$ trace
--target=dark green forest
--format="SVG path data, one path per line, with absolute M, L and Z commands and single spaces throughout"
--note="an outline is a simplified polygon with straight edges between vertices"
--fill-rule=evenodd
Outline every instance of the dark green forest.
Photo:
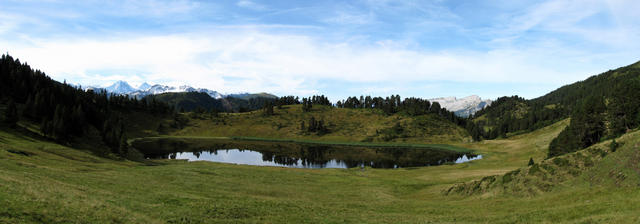
M 21 119 L 25 119 L 40 125 L 40 130 L 44 136 L 58 142 L 66 144 L 73 143 L 73 139 L 86 137 L 92 133 L 98 132 L 104 144 L 110 148 L 112 152 L 101 152 L 125 156 L 129 153 L 126 142 L 127 136 L 124 130 L 123 117 L 134 111 L 152 114 L 168 114 L 175 110 L 167 104 L 153 100 L 142 100 L 116 95 L 110 95 L 105 92 L 84 91 L 80 87 L 76 87 L 55 81 L 39 70 L 34 70 L 26 63 L 7 55 L 2 55 L 0 62 L 0 102 L 7 105 L 4 122 L 13 127 Z
M 499 98 L 488 107 L 476 113 L 472 118 L 473 122 L 467 128 L 475 138 L 492 139 L 500 137 L 505 137 L 507 133 L 521 133 L 535 130 L 565 118 L 571 118 L 569 126 L 555 139 L 550 144 L 548 157 L 552 157 L 579 150 L 594 144 L 602 140 L 617 137 L 640 126 L 640 62 L 614 70 L 611 70 L 576 83 L 564 86 L 538 98 L 527 100 L 517 96 Z
M 199 92 L 181 92 L 177 93 L 165 93 L 157 95 L 151 95 L 144 98 L 145 101 L 154 100 L 172 105 L 179 111 L 186 111 L 184 112 L 196 111 L 200 112 L 205 111 L 228 112 L 247 112 L 261 109 L 268 103 L 275 103 L 276 99 L 269 97 L 258 96 L 250 98 L 245 98 L 227 97 L 219 99 L 212 98 L 212 97 L 205 93 Z

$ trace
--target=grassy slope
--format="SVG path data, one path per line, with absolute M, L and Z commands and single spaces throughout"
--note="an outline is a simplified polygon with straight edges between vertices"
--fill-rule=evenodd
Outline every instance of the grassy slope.
M 299 104 L 291 106 L 286 106 L 281 109 L 275 108 L 275 116 L 263 116 L 261 110 L 247 113 L 223 114 L 221 118 L 209 119 L 207 115 L 202 119 L 191 119 L 187 127 L 181 130 L 174 130 L 169 134 L 181 136 L 212 136 L 227 137 L 236 136 L 324 141 L 331 142 L 360 142 L 370 137 L 373 142 L 382 142 L 376 131 L 380 131 L 391 128 L 395 123 L 400 123 L 405 129 L 408 136 L 392 140 L 392 142 L 423 143 L 445 143 L 470 141 L 468 133 L 462 128 L 435 115 L 425 115 L 414 118 L 399 115 L 385 116 L 375 110 L 361 110 L 332 108 L 315 105 L 311 112 L 303 113 Z M 321 136 L 314 134 L 306 134 L 300 131 L 301 120 L 307 123 L 312 116 L 318 119 L 323 119 L 331 133 Z
M 499 223 L 522 222 L 639 222 L 640 196 L 635 185 L 622 185 L 615 187 L 605 184 L 589 186 L 585 179 L 577 178 L 574 183 L 535 197 L 524 197 L 501 195 L 489 197 L 477 196 L 443 196 L 442 191 L 453 184 L 494 174 L 500 174 L 525 165 L 531 156 L 538 161 L 545 155 L 544 150 L 549 141 L 566 125 L 565 121 L 542 130 L 508 139 L 461 145 L 475 149 L 485 155 L 485 159 L 464 164 L 392 170 L 378 169 L 297 169 L 232 165 L 206 162 L 158 161 L 159 166 L 147 166 L 131 162 L 106 160 L 77 150 L 0 129 L 0 205 L 0 222 L 75 222 L 79 220 L 95 223 L 103 222 L 172 223 L 225 222 L 407 222 L 484 222 Z M 626 144 L 619 151 L 626 152 L 638 143 Z M 640 136 L 632 136 L 636 143 Z

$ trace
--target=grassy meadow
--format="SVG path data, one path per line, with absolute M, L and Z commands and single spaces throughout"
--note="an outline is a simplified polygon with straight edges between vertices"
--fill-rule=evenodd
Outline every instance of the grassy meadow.
M 530 157 L 539 162 L 545 157 L 547 144 L 569 122 L 563 121 L 534 132 L 505 139 L 462 144 L 456 146 L 472 149 L 483 155 L 483 159 L 462 164 L 400 169 L 305 169 L 249 166 L 216 163 L 158 160 L 147 163 L 116 161 L 92 155 L 85 150 L 80 150 L 45 141 L 6 129 L 0 130 L 0 205 L 0 223 L 343 223 L 511 223 L 515 222 L 626 223 L 640 223 L 640 195 L 637 188 L 637 178 L 627 178 L 623 183 L 607 182 L 610 172 L 596 168 L 616 168 L 631 177 L 639 166 L 628 159 L 638 155 L 639 133 L 633 133 L 621 137 L 622 146 L 582 175 L 558 184 L 551 191 L 536 195 L 524 196 L 517 194 L 482 194 L 470 195 L 456 194 L 444 195 L 444 191 L 455 184 L 480 179 L 485 176 L 503 174 L 512 170 L 525 167 Z M 620 161 L 627 161 L 628 166 L 622 166 Z
M 470 142 L 471 138 L 464 129 L 435 114 L 430 114 L 413 117 L 396 114 L 388 116 L 378 110 L 368 109 L 354 109 L 334 108 L 326 106 L 315 105 L 310 112 L 303 113 L 300 105 L 290 105 L 274 109 L 275 114 L 271 116 L 266 116 L 260 111 L 241 113 L 220 113 L 218 117 L 212 117 L 207 114 L 200 114 L 188 113 L 189 121 L 183 129 L 169 129 L 159 135 L 184 136 L 248 137 L 255 137 L 275 139 L 311 140 L 325 142 L 379 142 L 433 144 L 459 142 Z M 308 124 L 311 116 L 318 120 L 323 120 L 329 130 L 329 134 L 321 135 L 301 131 L 301 122 Z M 399 124 L 403 129 L 401 134 L 396 135 L 391 130 L 395 124 Z M 171 120 L 165 120 L 163 126 L 171 127 Z M 148 128 L 156 131 L 155 127 Z M 387 141 L 383 137 L 388 137 Z

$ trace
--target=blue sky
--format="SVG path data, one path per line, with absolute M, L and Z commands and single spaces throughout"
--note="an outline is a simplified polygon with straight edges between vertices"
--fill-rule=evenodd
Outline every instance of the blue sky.
M 270 92 L 279 95 L 299 95 L 326 94 L 334 101 L 352 95 L 391 95 L 427 97 L 479 95 L 484 98 L 494 98 L 505 95 L 517 95 L 533 98 L 559 87 L 640 60 L 640 22 L 637 18 L 640 6 L 637 1 L 614 0 L 538 1 L 392 1 L 384 0 L 342 1 L 187 1 L 132 0 L 126 1 L 24 1 L 0 0 L 0 49 L 45 72 L 56 80 L 82 84 L 103 86 L 120 79 L 137 85 L 143 82 L 177 85 L 183 84 L 212 89 L 227 93 L 244 92 Z

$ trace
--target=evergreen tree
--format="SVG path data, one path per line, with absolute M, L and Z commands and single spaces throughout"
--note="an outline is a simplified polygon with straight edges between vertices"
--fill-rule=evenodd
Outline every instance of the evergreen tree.
M 616 152 L 617 149 L 619 145 L 616 141 L 617 140 L 613 139 L 609 146 L 610 147 L 610 151 L 612 152 Z
M 263 113 L 265 116 L 269 116 L 274 115 L 274 111 L 273 104 L 272 102 L 266 102 L 266 103 L 263 109 Z
M 430 109 L 432 111 L 430 112 L 437 113 L 439 114 L 441 111 L 441 105 L 437 102 L 433 102 Z
M 5 111 L 4 116 L 4 122 L 10 126 L 11 127 L 15 127 L 17 122 L 18 122 L 19 118 L 16 104 L 15 103 L 13 100 L 10 100 Z
M 161 122 L 158 126 L 158 129 L 157 127 L 156 131 L 161 134 L 165 132 L 165 128 L 163 124 Z
M 535 164 L 534 160 L 532 159 L 534 158 L 530 158 L 529 163 L 528 161 L 528 166 L 531 166 Z
M 61 141 L 66 140 L 67 134 L 67 122 L 66 109 L 63 105 L 58 105 L 55 111 L 52 129 L 52 134 L 53 138 L 59 141 Z
M 121 156 L 126 156 L 129 150 L 129 146 L 128 144 L 126 135 L 123 132 L 120 137 L 120 141 L 118 153 Z
M 603 100 L 601 96 L 590 96 L 582 102 L 582 103 L 572 114 L 570 124 L 549 144 L 549 157 L 551 157 L 564 154 L 582 149 L 592 145 L 600 141 L 605 132 L 604 113 L 606 109 Z
M 303 112 L 307 112 L 311 111 L 312 105 L 313 104 L 311 99 L 305 98 L 303 98 L 302 107 Z

